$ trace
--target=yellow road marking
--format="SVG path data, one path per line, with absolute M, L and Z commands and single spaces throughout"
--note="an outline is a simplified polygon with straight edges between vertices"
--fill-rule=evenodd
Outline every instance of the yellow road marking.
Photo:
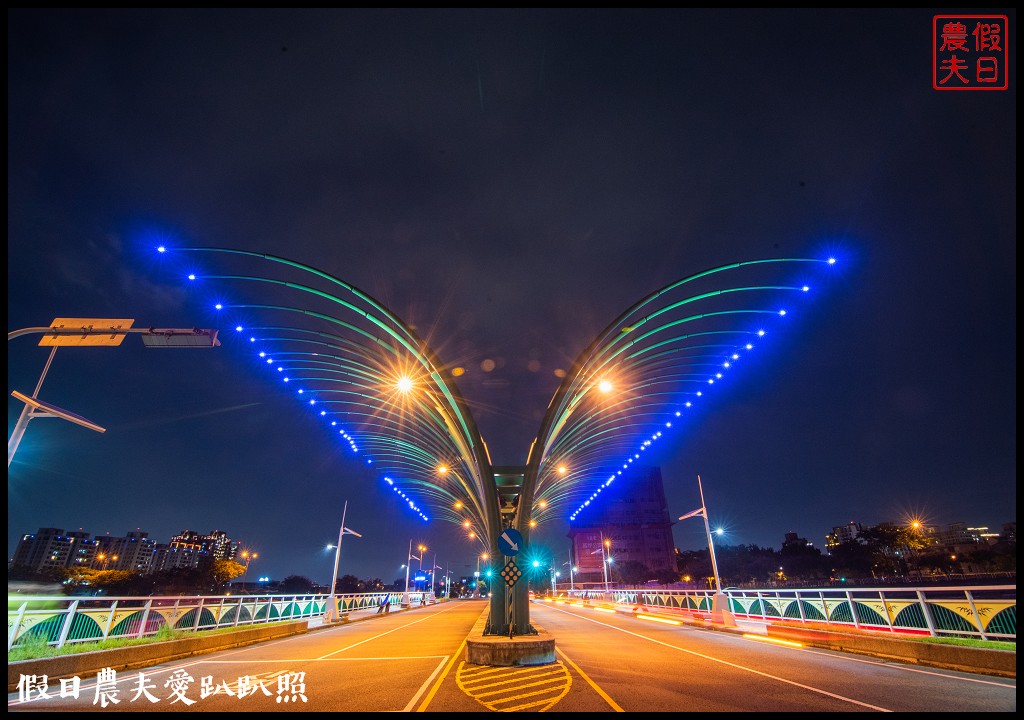
M 449 673 L 457 658 L 461 656 L 466 643 L 464 638 L 457 651 L 451 657 L 447 665 L 439 675 L 436 681 L 424 698 L 421 704 L 416 708 L 415 712 L 425 712 L 429 704 L 440 688 L 444 680 Z
M 615 712 L 625 712 L 622 708 L 596 684 L 591 680 L 581 668 L 568 658 L 562 650 L 556 647 L 556 652 L 564 658 L 566 662 L 570 664 L 573 668 L 612 708 Z
M 456 677 L 458 687 L 489 710 L 511 712 L 537 708 L 541 713 L 551 708 L 569 692 L 572 684 L 572 676 L 562 663 L 533 666 L 502 667 L 498 668 L 469 665 L 464 662 L 459 665 Z

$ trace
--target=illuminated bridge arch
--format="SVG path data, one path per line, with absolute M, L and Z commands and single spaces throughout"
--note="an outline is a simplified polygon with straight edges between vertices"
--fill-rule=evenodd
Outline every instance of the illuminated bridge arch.
M 829 259 L 799 258 L 762 259 L 719 266 L 675 281 L 640 299 L 614 320 L 580 353 L 550 402 L 522 467 L 495 467 L 451 371 L 423 339 L 385 305 L 354 286 L 309 265 L 272 255 L 229 248 L 179 248 L 229 266 L 204 272 L 182 268 L 190 283 L 216 283 L 244 295 L 255 288 L 263 293 L 258 302 L 222 303 L 217 309 L 255 320 L 236 325 L 236 340 L 294 391 L 303 405 L 338 435 L 339 448 L 369 462 L 408 508 L 425 521 L 436 519 L 470 526 L 493 557 L 501 556 L 496 539 L 505 526 L 516 527 L 527 542 L 534 523 L 565 516 L 571 521 L 597 499 L 600 489 L 626 474 L 631 464 L 668 434 L 736 367 L 742 367 L 753 348 L 784 321 L 789 308 L 806 301 L 815 276 L 835 262 Z M 515 586 L 514 632 L 531 632 L 525 583 Z M 491 619 L 503 618 L 508 600 L 505 585 L 496 582 L 491 594 Z M 510 629 L 503 619 L 489 623 L 487 632 L 506 634 Z

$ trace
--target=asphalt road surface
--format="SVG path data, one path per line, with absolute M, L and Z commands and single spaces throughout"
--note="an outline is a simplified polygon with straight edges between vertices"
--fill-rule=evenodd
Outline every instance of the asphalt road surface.
M 465 663 L 465 641 L 488 605 L 482 600 L 458 600 L 374 617 L 289 638 L 102 677 L 82 677 L 77 685 L 72 678 L 38 678 L 25 697 L 9 694 L 10 711 L 172 711 L 251 712 L 257 711 L 558 712 L 970 712 L 1011 712 L 1016 710 L 1016 682 L 1008 679 L 905 665 L 852 654 L 777 645 L 739 635 L 647 621 L 626 614 L 534 601 L 530 620 L 555 636 L 557 663 L 531 667 L 486 667 Z

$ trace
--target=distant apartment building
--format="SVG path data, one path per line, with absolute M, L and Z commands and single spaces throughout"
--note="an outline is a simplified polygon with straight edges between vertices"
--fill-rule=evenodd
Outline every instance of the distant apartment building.
M 22 535 L 9 565 L 10 569 L 19 569 L 35 572 L 66 569 L 77 566 L 105 570 L 126 570 L 144 574 L 180 568 L 197 568 L 204 557 L 219 559 L 234 559 L 238 554 L 239 544 L 230 540 L 225 531 L 215 530 L 204 536 L 189 529 L 171 538 L 169 544 L 156 543 L 142 530 L 130 531 L 123 538 L 106 534 L 90 540 L 90 534 L 82 531 L 68 532 L 58 528 L 40 528 L 36 533 Z
M 851 521 L 845 525 L 834 526 L 831 532 L 825 535 L 825 544 L 826 552 L 830 552 L 833 549 L 846 542 L 854 542 L 863 530 L 863 527 L 859 522 Z
M 809 540 L 798 536 L 796 532 L 790 531 L 785 533 L 782 548 L 808 547 L 809 548 L 813 547 L 813 543 Z
M 201 554 L 201 546 L 191 545 L 157 543 L 154 548 L 153 563 L 153 572 L 160 572 L 177 569 L 185 569 L 198 567 Z
M 171 538 L 169 545 L 177 548 L 194 550 L 200 556 L 210 556 L 217 559 L 228 560 L 234 559 L 239 551 L 239 543 L 232 542 L 224 531 L 214 530 L 208 534 L 202 535 L 192 530 L 185 530 Z
M 90 566 L 97 552 L 97 545 L 95 540 L 90 539 L 89 533 L 78 531 L 67 532 L 59 528 L 39 528 L 35 534 L 25 534 L 20 538 L 10 567 L 34 572 L 42 572 L 64 569 L 77 566 Z
M 1015 523 L 1003 524 L 1003 534 L 992 532 L 985 526 L 972 527 L 963 522 L 956 522 L 944 528 L 922 524 L 915 526 L 915 530 L 925 542 L 926 546 L 954 550 L 964 551 L 972 546 L 991 544 L 1011 536 L 1015 542 Z M 833 527 L 832 532 L 826 535 L 826 551 L 830 551 L 842 543 L 856 540 L 864 530 L 863 524 L 852 521 L 846 525 Z M 906 528 L 906 523 L 880 522 L 876 527 L 883 528 Z
M 98 548 L 92 567 L 97 569 L 126 570 L 148 575 L 153 570 L 152 565 L 154 542 L 148 537 L 148 533 L 140 530 L 130 531 L 123 537 L 104 535 L 96 537 Z
M 677 566 L 672 527 L 660 467 L 631 467 L 629 476 L 620 478 L 602 491 L 600 503 L 592 503 L 578 520 L 572 522 L 568 533 L 571 543 L 572 561 L 576 568 L 576 579 L 580 582 L 598 582 L 603 580 L 603 561 L 610 557 L 613 563 L 637 561 L 653 573 L 664 569 L 675 570 Z M 610 542 L 602 556 L 603 540 Z
M 1009 522 L 1002 525 L 1001 535 L 1001 539 L 1015 544 L 1016 538 L 1016 522 Z
M 999 533 L 991 532 L 987 526 L 969 527 L 965 522 L 952 523 L 946 530 L 937 533 L 935 543 L 944 547 L 965 549 L 972 546 L 995 543 L 1002 537 Z

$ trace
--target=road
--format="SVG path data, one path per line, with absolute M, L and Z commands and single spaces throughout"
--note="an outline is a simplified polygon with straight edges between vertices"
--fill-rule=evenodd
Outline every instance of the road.
M 9 695 L 10 711 L 343 711 L 469 712 L 502 711 L 596 712 L 837 712 L 841 711 L 950 712 L 1010 712 L 1016 709 L 1016 680 L 897 664 L 852 654 L 775 645 L 729 633 L 655 623 L 620 613 L 602 613 L 590 608 L 534 602 L 530 620 L 556 637 L 556 664 L 519 668 L 466 665 L 464 644 L 475 622 L 487 611 L 486 600 L 460 600 L 375 617 L 279 640 L 117 674 L 116 680 L 98 684 L 96 676 L 81 679 L 77 700 L 72 696 L 72 682 L 64 682 L 66 697 L 61 698 L 61 678 L 49 678 L 48 697 Z

